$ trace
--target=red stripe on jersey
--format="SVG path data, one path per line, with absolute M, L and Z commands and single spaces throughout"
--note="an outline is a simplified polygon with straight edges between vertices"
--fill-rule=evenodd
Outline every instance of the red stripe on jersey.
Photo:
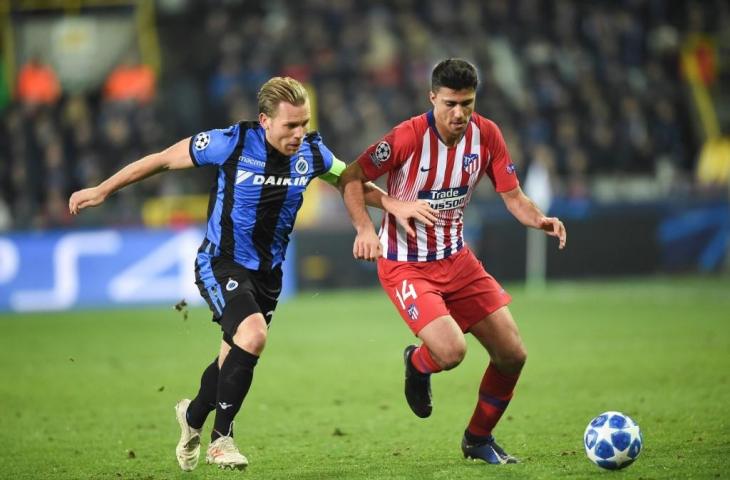
M 428 131 L 430 142 L 430 150 L 429 169 L 427 178 L 422 190 L 431 190 L 433 187 L 438 169 L 439 151 L 439 141 L 437 133 L 433 131 L 433 128 L 429 127 Z M 426 226 L 425 229 L 426 233 L 427 255 L 435 254 L 436 247 L 435 228 Z M 418 255 L 418 251 L 416 250 L 415 254 Z M 409 248 L 409 256 L 411 252 Z
M 399 184 L 395 182 L 396 174 L 391 174 L 388 181 L 388 193 L 398 199 L 408 201 L 417 200 L 417 192 L 409 194 L 409 189 L 411 186 L 411 179 L 417 178 L 419 170 L 420 158 L 422 153 L 423 143 L 423 136 L 419 136 L 416 146 L 410 159 L 410 164 L 408 168 L 408 171 Z
M 397 259 L 397 253 L 398 249 L 397 244 L 397 223 L 395 217 L 391 214 L 387 214 L 387 218 L 388 222 L 387 226 L 388 230 L 388 250 L 386 253 L 387 258 L 392 259 Z M 392 257 L 391 254 L 395 254 L 395 257 Z M 384 220 L 385 222 L 385 215 Z
M 409 179 L 413 179 L 417 178 L 419 171 L 420 159 L 422 154 L 423 146 L 423 136 L 421 135 L 416 143 L 416 147 L 414 151 L 412 159 L 410 168 L 405 183 L 404 181 L 403 189 L 404 193 L 408 187 Z M 417 192 L 414 192 L 412 198 L 408 198 L 407 200 L 417 200 Z M 423 121 L 425 122 L 425 118 Z
M 406 235 L 407 239 L 407 257 L 409 261 L 418 259 L 418 254 L 417 235 L 412 236 L 403 231 L 403 235 Z M 408 176 L 408 178 L 417 178 L 419 172 L 420 158 L 422 151 L 422 141 L 414 154 Z M 417 200 L 418 196 L 418 191 L 413 191 L 410 196 L 412 198 L 406 198 L 409 200 Z M 416 232 L 416 225 L 414 220 L 410 219 L 409 224 L 412 229 Z
M 486 174 L 488 167 L 492 160 L 492 154 L 486 141 L 481 141 L 481 150 L 480 155 L 483 159 L 482 164 L 480 167 L 479 176 L 480 177 Z M 482 135 L 481 128 L 480 130 L 480 135 Z
M 452 241 L 451 229 L 452 225 L 458 219 L 459 213 L 463 210 L 456 210 L 451 211 L 449 221 L 443 226 L 444 240 L 444 251 L 451 253 Z M 467 155 L 471 153 L 473 130 L 471 127 L 471 120 L 467 127 L 464 139 L 465 143 L 463 155 Z M 460 178 L 459 187 L 462 187 L 468 185 L 470 179 L 470 175 L 463 171 L 463 164 Z M 450 185 L 452 172 L 453 172 L 453 164 L 452 168 L 448 170 L 445 179 L 444 185 Z M 461 224 L 457 227 L 456 238 L 460 237 Z
M 435 259 L 437 254 L 436 228 L 443 229 L 444 233 L 448 235 L 447 229 L 450 228 L 451 221 L 447 219 L 444 219 L 444 226 L 435 227 L 427 227 L 427 243 L 428 247 L 427 258 L 431 259 Z M 450 188 L 451 175 L 454 167 L 454 165 L 458 143 L 455 145 L 447 149 L 447 152 L 445 165 L 443 182 L 439 188 L 442 189 Z M 441 217 L 448 217 L 451 213 L 447 211 L 445 212 L 441 212 Z
M 407 239 L 407 253 L 409 261 L 413 260 L 417 260 L 418 249 L 417 246 L 417 236 L 411 236 L 406 233 Z M 416 227 L 414 219 L 410 219 L 409 222 L 410 227 L 415 231 Z
M 417 177 L 419 170 L 420 158 L 422 151 L 423 140 L 421 135 L 415 143 L 416 146 L 410 159 L 410 164 L 407 172 L 399 171 L 391 171 L 389 175 L 388 184 L 388 194 L 400 200 L 412 201 L 417 199 L 417 192 L 414 194 L 408 191 L 410 187 L 410 179 Z M 388 248 L 387 257 L 391 259 L 398 259 L 400 245 L 399 238 L 400 235 L 404 236 L 408 251 L 404 253 L 409 254 L 412 247 L 417 251 L 416 237 L 412 237 L 408 235 L 404 228 L 397 224 L 395 217 L 389 214 L 388 243 Z M 403 174 L 406 176 L 401 177 L 400 182 L 396 182 L 396 178 Z M 411 221 L 411 226 L 415 231 L 415 224 Z

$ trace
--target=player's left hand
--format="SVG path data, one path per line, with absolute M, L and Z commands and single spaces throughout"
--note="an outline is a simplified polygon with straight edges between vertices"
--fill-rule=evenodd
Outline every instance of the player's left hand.
M 410 225 L 410 219 L 413 219 L 428 226 L 433 226 L 437 219 L 436 215 L 438 211 L 434 209 L 424 200 L 410 201 L 399 200 L 389 196 L 383 198 L 383 208 L 389 213 L 395 216 L 396 220 L 406 231 L 408 235 L 414 236 L 417 234 Z
M 547 235 L 559 238 L 559 249 L 563 249 L 565 247 L 567 240 L 567 232 L 563 223 L 556 217 L 544 217 L 541 222 L 539 228 L 546 232 Z
M 360 260 L 375 261 L 382 256 L 382 250 L 379 237 L 372 228 L 368 230 L 358 233 L 355 239 L 353 247 L 353 254 L 354 258 Z

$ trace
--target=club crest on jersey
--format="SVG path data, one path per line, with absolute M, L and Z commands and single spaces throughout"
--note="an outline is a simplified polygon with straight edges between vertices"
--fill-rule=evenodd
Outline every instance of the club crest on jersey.
M 417 308 L 415 303 L 413 303 L 407 306 L 407 313 L 409 317 L 412 321 L 416 321 L 419 315 L 419 312 Z
M 194 147 L 197 151 L 201 151 L 205 149 L 209 145 L 210 141 L 210 136 L 207 132 L 203 132 L 196 135 L 194 141 Z
M 231 278 L 229 278 L 227 283 L 226 286 L 226 290 L 229 291 L 235 290 L 238 286 L 239 285 L 237 281 Z
M 507 173 L 511 175 L 515 173 L 516 169 L 515 165 L 513 163 L 509 163 L 506 167 L 506 169 Z
M 308 172 L 309 168 L 308 162 L 306 160 L 303 156 L 300 156 L 295 165 L 295 171 L 300 174 L 305 174 Z
M 463 168 L 468 174 L 472 174 L 479 170 L 479 156 L 476 152 L 472 154 L 464 154 L 463 159 Z
M 374 151 L 370 155 L 371 160 L 374 165 L 379 168 L 381 167 L 382 163 L 386 162 L 390 158 L 391 154 L 391 147 L 387 141 L 381 141 L 376 147 Z

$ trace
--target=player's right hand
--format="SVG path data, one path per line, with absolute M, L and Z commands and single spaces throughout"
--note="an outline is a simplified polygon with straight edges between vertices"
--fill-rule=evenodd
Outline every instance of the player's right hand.
M 69 199 L 69 210 L 71 214 L 76 215 L 84 208 L 96 206 L 100 204 L 105 200 L 105 196 L 98 187 L 93 187 L 74 192 Z
M 539 228 L 546 232 L 547 235 L 559 238 L 559 249 L 563 249 L 565 247 L 567 240 L 567 232 L 563 222 L 556 217 L 544 217 L 540 222 Z
M 354 258 L 360 260 L 375 261 L 382 256 L 382 251 L 380 241 L 374 230 L 370 229 L 368 230 L 357 234 L 353 247 L 353 254 Z

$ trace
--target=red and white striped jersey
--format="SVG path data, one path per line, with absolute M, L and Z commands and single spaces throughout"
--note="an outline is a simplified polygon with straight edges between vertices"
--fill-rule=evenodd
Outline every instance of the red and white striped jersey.
M 432 111 L 400 123 L 378 142 L 370 146 L 357 160 L 368 179 L 373 180 L 388 172 L 387 190 L 389 195 L 400 200 L 412 201 L 418 199 L 426 200 L 439 213 L 433 228 L 411 219 L 411 226 L 417 233 L 415 237 L 409 236 L 391 214 L 384 215 L 379 236 L 387 259 L 402 261 L 430 261 L 445 258 L 463 248 L 463 212 L 478 182 L 486 172 L 498 192 L 507 192 L 520 185 L 501 133 L 495 123 L 473 112 L 464 136 L 454 147 L 447 147 L 441 140 L 436 129 Z

